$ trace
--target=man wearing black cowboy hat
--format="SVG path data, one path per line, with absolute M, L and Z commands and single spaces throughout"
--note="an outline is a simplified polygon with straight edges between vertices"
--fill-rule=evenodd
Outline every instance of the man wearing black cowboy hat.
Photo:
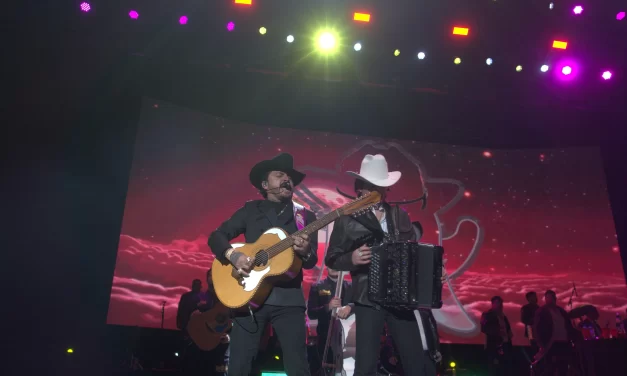
M 365 243 L 389 239 L 393 241 L 416 241 L 417 233 L 407 213 L 395 205 L 388 204 L 385 200 L 388 188 L 397 183 L 401 177 L 401 171 L 388 171 L 388 164 L 383 155 L 366 155 L 362 162 L 360 172 L 347 172 L 350 176 L 355 178 L 354 190 L 359 197 L 375 190 L 381 194 L 383 204 L 357 219 L 349 216 L 342 216 L 336 221 L 330 238 L 325 262 L 328 267 L 338 270 L 351 272 L 353 284 L 352 295 L 356 324 L 356 339 L 355 376 L 375 376 L 377 372 L 377 362 L 380 345 L 379 337 L 386 323 L 398 350 L 405 374 L 413 376 L 432 376 L 436 374 L 435 360 L 423 351 L 419 326 L 415 313 L 411 310 L 393 309 L 376 305 L 368 299 L 368 271 L 371 255 L 370 249 Z M 422 323 L 428 323 L 428 315 L 420 314 Z M 431 324 L 422 326 L 431 328 Z
M 292 201 L 293 189 L 305 178 L 305 174 L 293 169 L 293 157 L 289 154 L 283 153 L 270 160 L 261 161 L 253 167 L 249 175 L 250 183 L 258 189 L 264 199 L 249 201 L 209 236 L 208 244 L 218 260 L 224 263 L 231 263 L 241 275 L 247 276 L 252 267 L 253 260 L 232 248 L 229 242 L 243 233 L 247 243 L 253 243 L 268 229 L 278 227 L 292 235 L 305 225 L 316 220 L 315 214 Z M 260 340 L 267 322 L 271 323 L 280 341 L 284 357 L 285 372 L 290 376 L 301 376 L 310 374 L 307 362 L 305 304 L 304 296 L 301 286 L 303 277 L 302 270 L 296 277 L 288 281 L 276 284 L 265 303 L 255 311 L 253 318 L 248 314 L 236 315 L 230 336 L 231 342 L 229 372 L 229 376 L 248 376 L 258 352 Z M 296 237 L 293 249 L 298 256 L 303 259 L 303 269 L 311 269 L 317 264 L 317 232 L 308 236 Z

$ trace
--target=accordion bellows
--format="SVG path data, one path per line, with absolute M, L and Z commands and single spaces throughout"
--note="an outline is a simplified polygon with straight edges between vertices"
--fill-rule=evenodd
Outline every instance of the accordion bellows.
M 442 287 L 443 247 L 415 242 L 391 242 L 371 247 L 372 255 L 368 277 L 368 297 L 371 302 L 386 307 L 407 309 L 428 308 L 442 308 Z

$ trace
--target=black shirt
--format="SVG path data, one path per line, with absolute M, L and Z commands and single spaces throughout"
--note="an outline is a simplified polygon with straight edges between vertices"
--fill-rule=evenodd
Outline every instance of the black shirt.
M 177 312 L 177 327 L 182 330 L 185 331 L 189 321 L 191 315 L 195 310 L 199 309 L 199 304 L 203 297 L 203 292 L 198 292 L 190 291 L 183 294 L 180 299 Z
M 521 308 L 521 321 L 525 326 L 525 337 L 529 337 L 528 331 L 528 327 L 533 327 L 535 314 L 539 307 L 539 305 L 534 303 L 528 303 Z

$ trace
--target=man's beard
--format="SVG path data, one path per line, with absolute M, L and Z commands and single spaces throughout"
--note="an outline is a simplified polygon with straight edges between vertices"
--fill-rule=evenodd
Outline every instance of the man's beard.
M 283 202 L 287 202 L 291 200 L 293 195 L 293 191 L 292 190 L 288 190 L 284 188 L 282 188 L 282 191 L 280 190 L 278 195 L 277 195 L 280 201 Z

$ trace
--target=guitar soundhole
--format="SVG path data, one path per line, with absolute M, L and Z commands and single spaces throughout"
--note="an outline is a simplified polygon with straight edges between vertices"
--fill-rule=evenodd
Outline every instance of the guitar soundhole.
M 267 264 L 269 260 L 269 258 L 268 253 L 264 250 L 262 250 L 258 252 L 255 257 L 255 267 L 268 265 Z

